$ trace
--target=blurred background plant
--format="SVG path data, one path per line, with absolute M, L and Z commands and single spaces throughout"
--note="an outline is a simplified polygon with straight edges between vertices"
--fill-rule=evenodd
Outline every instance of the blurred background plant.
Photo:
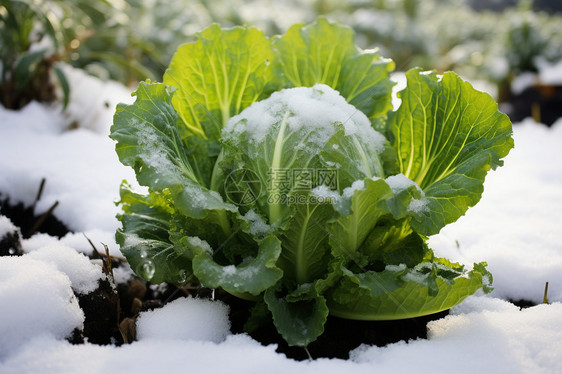
M 8 109 L 18 109 L 26 105 L 30 100 L 35 99 L 42 101 L 53 101 L 55 97 L 54 88 L 51 82 L 51 70 L 55 71 L 63 87 L 68 86 L 62 72 L 54 66 L 57 57 L 55 52 L 61 52 L 63 37 L 57 27 L 57 18 L 47 9 L 42 4 L 28 3 L 20 1 L 1 1 L 0 3 L 0 46 L 1 72 L 0 92 L 2 104 Z M 51 35 L 49 41 L 45 38 L 47 34 Z
M 497 87 L 493 90 L 500 101 L 512 101 L 511 83 L 520 75 L 530 72 L 540 75 L 542 67 L 551 65 L 562 59 L 562 1 L 527 0 L 354 0 L 343 2 L 334 0 L 21 0 L 0 0 L 0 43 L 2 71 L 0 90 L 2 104 L 9 108 L 20 108 L 31 100 L 47 101 L 56 100 L 56 92 L 63 93 L 60 98 L 68 97 L 68 85 L 58 62 L 69 64 L 103 80 L 112 79 L 132 87 L 144 79 L 161 80 L 164 71 L 179 44 L 193 40 L 193 35 L 215 21 L 225 26 L 252 25 L 262 29 L 269 35 L 281 34 L 293 23 L 310 22 L 320 15 L 348 25 L 357 32 L 357 44 L 363 48 L 379 48 L 381 55 L 394 59 L 398 70 L 404 71 L 416 66 L 440 71 L 455 70 L 469 80 L 486 81 Z
M 163 64 L 159 52 L 149 41 L 136 36 L 130 26 L 132 17 L 126 12 L 132 7 L 125 1 L 103 0 L 0 0 L 0 61 L 1 65 L 0 100 L 3 106 L 10 109 L 19 109 L 31 101 L 50 102 L 61 99 L 66 106 L 69 95 L 69 86 L 63 70 L 59 65 L 60 61 L 82 69 L 103 79 L 112 79 L 131 84 L 147 78 L 155 79 L 158 75 L 150 69 L 156 65 L 159 72 Z M 60 87 L 62 94 L 57 94 L 57 87 Z

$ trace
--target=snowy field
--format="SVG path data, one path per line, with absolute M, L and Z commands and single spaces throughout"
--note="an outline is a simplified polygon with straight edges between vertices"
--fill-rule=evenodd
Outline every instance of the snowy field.
M 368 373 L 381 372 L 404 373 L 420 372 L 445 373 L 561 373 L 562 369 L 562 243 L 562 119 L 550 129 L 530 120 L 514 125 L 515 147 L 506 159 L 504 166 L 488 176 L 482 201 L 458 221 L 429 240 L 438 255 L 470 265 L 474 262 L 487 261 L 494 276 L 495 291 L 487 296 L 476 295 L 454 308 L 448 316 L 428 324 L 429 339 L 401 342 L 384 347 L 362 346 L 351 352 L 349 360 L 325 359 L 297 362 L 275 352 L 275 346 L 263 346 L 246 335 L 234 335 L 229 332 L 228 309 L 223 303 L 189 298 L 179 299 L 158 310 L 141 313 L 138 322 L 138 341 L 124 346 L 71 345 L 64 339 L 75 327 L 82 327 L 84 316 L 74 295 L 89 293 L 102 275 L 101 267 L 90 262 L 82 253 L 91 253 L 91 248 L 82 232 L 94 242 L 107 244 L 113 255 L 121 254 L 112 236 L 119 224 L 115 218 L 119 184 L 124 179 L 134 181 L 134 173 L 120 164 L 108 135 L 115 102 L 132 101 L 126 88 L 110 83 L 103 83 L 69 69 L 73 93 L 68 113 L 62 115 L 59 108 L 50 108 L 34 103 L 19 112 L 0 111 L 0 194 L 14 202 L 33 203 L 42 177 L 48 182 L 36 209 L 38 213 L 45 211 L 56 201 L 61 202 L 54 212 L 74 233 L 59 239 L 41 233 L 23 241 L 25 256 L 0 258 L 0 373 L 149 373 L 174 372 L 211 373 Z M 526 300 L 542 304 L 545 284 L 549 281 L 549 303 L 521 310 L 506 300 Z M 0 217 L 0 237 L 12 228 L 8 219 Z M 79 118 L 82 124 L 79 129 L 64 131 Z M 123 271 L 116 276 L 124 280 L 129 274 Z

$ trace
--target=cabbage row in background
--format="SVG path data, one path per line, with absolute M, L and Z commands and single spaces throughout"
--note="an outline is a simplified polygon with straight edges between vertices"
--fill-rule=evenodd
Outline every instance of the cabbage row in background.
M 140 83 L 134 104 L 117 107 L 111 135 L 121 162 L 134 168 L 140 184 L 149 188 L 146 195 L 135 193 L 125 184 L 121 188 L 122 229 L 117 232 L 117 243 L 137 274 L 153 283 L 198 284 L 223 290 L 268 309 L 279 332 L 290 345 L 306 346 L 321 334 L 328 314 L 349 319 L 370 320 L 402 319 L 434 313 L 452 307 L 481 288 L 490 293 L 492 277 L 481 262 L 468 271 L 462 266 L 434 256 L 425 239 L 459 218 L 481 198 L 486 172 L 497 167 L 513 146 L 511 123 L 489 95 L 477 91 L 452 72 L 439 75 L 414 69 L 407 73 L 407 88 L 401 92 L 402 106 L 392 111 L 390 73 L 394 64 L 372 52 L 357 49 L 351 29 L 320 19 L 309 25 L 293 25 L 284 36 L 269 38 L 255 28 L 222 29 L 216 24 L 197 34 L 197 41 L 179 47 L 161 83 Z

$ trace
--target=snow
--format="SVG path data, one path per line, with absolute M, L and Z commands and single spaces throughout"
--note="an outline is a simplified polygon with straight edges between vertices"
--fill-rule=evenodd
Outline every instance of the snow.
M 331 202 L 336 210 L 343 214 L 349 214 L 351 206 L 350 203 L 355 191 L 361 191 L 365 189 L 365 181 L 360 179 L 353 182 L 351 186 L 344 188 L 341 195 L 336 191 L 332 190 L 327 186 L 321 185 L 316 187 L 311 190 L 311 195 L 316 198 L 318 202 Z M 420 212 L 427 209 L 427 200 L 423 198 L 424 194 L 420 187 L 413 181 L 401 174 L 386 177 L 385 181 L 394 193 L 397 194 L 411 186 L 415 186 L 420 191 L 421 195 L 421 199 L 412 199 L 408 207 L 409 211 Z M 374 176 L 371 180 L 376 180 L 380 178 Z
M 6 125 L 10 124 L 19 128 L 25 128 L 39 134 L 52 133 L 57 134 L 62 133 L 67 126 L 67 124 L 59 106 L 45 105 L 32 101 L 19 111 L 15 111 L 7 110 L 0 105 L 0 125 Z
M 342 197 L 345 199 L 351 199 L 356 191 L 359 190 L 364 190 L 365 188 L 365 184 L 364 180 L 355 180 L 350 187 L 346 187 L 342 192 Z
M 46 178 L 46 184 L 41 199 L 36 206 L 36 214 L 47 211 L 55 202 L 60 201 L 54 212 L 72 231 L 83 231 L 91 229 L 99 229 L 113 232 L 118 226 L 116 220 L 112 219 L 119 211 L 113 202 L 118 199 L 119 185 L 123 179 L 135 182 L 133 172 L 118 163 L 112 142 L 107 138 L 83 129 L 66 132 L 59 135 L 33 133 L 15 124 L 1 123 L 0 128 L 2 135 L 0 139 L 0 190 L 3 195 L 9 196 L 12 202 L 20 201 L 27 205 L 32 205 L 42 178 Z
M 108 119 L 92 114 L 92 123 L 65 132 L 69 120 L 55 108 L 33 103 L 18 113 L 0 109 L 0 194 L 12 200 L 32 205 L 42 176 L 47 178 L 46 188 L 36 208 L 37 213 L 45 211 L 56 201 L 60 202 L 54 214 L 74 231 L 59 239 L 41 233 L 22 241 L 25 256 L 0 258 L 0 373 L 88 373 L 125 372 L 146 373 L 187 371 L 202 373 L 307 373 L 440 372 L 471 373 L 477 372 L 512 373 L 562 373 L 562 249 L 559 236 L 562 217 L 562 119 L 550 129 L 528 120 L 514 126 L 515 148 L 506 159 L 505 166 L 488 174 L 481 202 L 460 219 L 431 238 L 429 244 L 438 255 L 467 264 L 486 260 L 494 277 L 494 292 L 487 296 L 472 296 L 451 310 L 451 315 L 428 324 L 428 338 L 392 344 L 385 347 L 363 346 L 353 351 L 349 360 L 325 359 L 297 362 L 275 352 L 275 345 L 263 346 L 245 334 L 230 334 L 225 304 L 189 298 L 177 300 L 160 309 L 140 314 L 138 327 L 139 341 L 119 347 L 88 344 L 72 345 L 63 339 L 82 325 L 84 316 L 72 291 L 88 292 L 102 271 L 77 252 L 91 253 L 92 249 L 82 232 L 101 250 L 105 242 L 116 255 L 120 254 L 112 236 L 119 223 L 115 217 L 118 188 L 122 178 L 134 183 L 133 171 L 120 165 L 114 151 L 114 143 L 107 137 Z M 506 300 L 526 299 L 542 303 L 545 281 L 550 283 L 548 297 L 552 303 L 521 310 Z M 83 90 L 74 101 L 77 114 L 89 96 L 88 84 L 85 80 Z M 130 268 L 116 268 L 116 277 L 123 281 L 130 276 Z M 318 188 L 318 196 L 332 196 L 331 190 Z M 105 96 L 110 91 L 102 84 L 99 89 Z M 0 220 L 0 226 L 6 227 L 6 220 Z
M 115 234 L 113 231 L 102 230 L 98 229 L 91 229 L 76 233 L 70 232 L 61 238 L 54 237 L 44 233 L 38 233 L 27 239 L 22 239 L 22 244 L 25 252 L 30 252 L 51 244 L 61 244 L 72 248 L 87 255 L 91 255 L 94 251 L 87 238 L 91 239 L 96 247 L 97 251 L 101 253 L 105 253 L 102 243 L 109 244 L 113 243 Z M 119 251 L 115 250 L 109 252 L 113 255 L 119 253 Z
M 316 198 L 320 202 L 329 202 L 333 204 L 334 209 L 335 209 L 342 214 L 351 214 L 351 201 L 355 191 L 361 191 L 365 189 L 365 181 L 361 179 L 353 182 L 351 186 L 344 188 L 341 195 L 336 190 L 331 190 L 328 186 L 322 185 L 316 187 L 311 190 L 311 195 Z M 380 179 L 378 177 L 371 178 L 374 180 Z
M 548 85 L 558 85 L 558 86 L 562 85 L 562 59 L 554 63 L 550 63 L 546 61 L 539 59 L 537 63 L 539 70 L 539 78 L 542 83 Z
M 390 76 L 391 80 L 396 83 L 392 89 L 392 104 L 394 111 L 399 107 L 401 103 L 401 99 L 398 97 L 398 93 L 406 88 L 407 84 L 407 80 L 406 76 L 404 72 L 393 72 Z
M 539 70 L 538 74 L 531 72 L 525 72 L 515 77 L 511 83 L 511 91 L 516 95 L 518 95 L 528 88 L 532 87 L 539 84 L 557 86 L 562 85 L 562 60 L 552 63 L 547 61 L 540 57 L 536 62 Z
M 406 265 L 404 264 L 400 264 L 398 265 L 387 265 L 385 266 L 385 270 L 395 272 L 401 272 L 406 269 Z
M 18 257 L 1 257 L 0 265 L 0 361 L 8 357 L 29 340 L 37 336 L 50 336 L 57 339 L 62 339 L 70 335 L 75 328 L 82 328 L 84 315 L 78 304 L 71 287 L 71 280 L 52 263 L 42 261 L 34 258 L 29 255 Z M 4 372 L 1 367 L 0 372 Z
M 211 247 L 207 241 L 203 240 L 198 237 L 188 237 L 187 240 L 190 245 L 194 247 L 202 250 L 207 253 L 212 254 L 213 252 L 212 248 Z
M 87 257 L 71 248 L 60 245 L 50 245 L 19 257 L 13 256 L 0 258 L 0 329 L 0 361 L 33 337 L 47 335 L 59 339 L 63 339 L 71 334 L 74 329 L 83 327 L 84 315 L 73 292 L 84 294 L 94 291 L 103 275 L 101 267 L 91 263 Z
M 94 77 L 89 75 L 82 70 L 73 68 L 65 64 L 60 65 L 69 82 L 70 90 L 69 104 L 64 114 L 68 125 L 78 124 L 80 128 L 87 129 L 99 134 L 109 134 L 109 129 L 112 123 L 116 105 L 122 102 L 127 103 L 131 103 L 135 100 L 131 95 L 131 90 L 117 82 L 109 81 L 102 81 Z
M 428 324 L 428 340 L 419 340 L 408 343 L 400 342 L 383 348 L 362 346 L 351 353 L 352 360 L 359 363 L 370 363 L 373 372 L 384 372 L 398 364 L 402 364 L 396 372 L 409 372 L 415 368 L 419 372 L 428 372 L 445 373 L 454 368 L 455 373 L 491 372 L 496 373 L 553 373 L 562 371 L 562 345 L 554 343 L 562 339 L 562 304 L 543 305 L 521 310 L 508 306 L 487 310 L 488 303 L 487 298 L 480 298 L 484 307 L 480 310 L 471 310 L 465 313 L 460 310 L 453 311 L 453 314 Z M 408 357 L 409 365 L 403 362 L 404 357 Z
M 18 231 L 18 228 L 13 224 L 9 218 L 2 215 L 0 215 L 0 241 L 7 234 L 13 233 Z
M 483 305 L 466 312 L 459 310 L 449 316 L 429 324 L 429 339 L 395 343 L 384 347 L 363 346 L 351 352 L 351 360 L 328 359 L 300 362 L 289 360 L 274 352 L 275 346 L 261 346 L 246 335 L 229 335 L 220 343 L 190 339 L 174 332 L 172 327 L 189 318 L 176 314 L 163 323 L 164 336 L 144 338 L 130 345 L 120 347 L 85 345 L 75 346 L 52 337 L 40 336 L 34 339 L 16 353 L 0 364 L 0 373 L 96 373 L 133 371 L 137 373 L 172 372 L 187 371 L 201 373 L 319 373 L 365 373 L 382 372 L 405 373 L 418 372 L 449 373 L 453 367 L 456 373 L 492 372 L 497 373 L 554 373 L 562 370 L 562 346 L 558 344 L 562 337 L 562 304 L 542 305 L 520 311 L 517 307 L 490 305 L 488 297 L 479 297 L 472 301 L 473 305 Z
M 228 265 L 223 267 L 222 271 L 224 275 L 234 275 L 236 272 L 236 267 L 233 265 Z
M 311 195 L 316 198 L 320 201 L 326 202 L 330 201 L 334 203 L 339 202 L 342 198 L 340 194 L 336 191 L 325 185 L 321 185 L 317 186 L 311 190 Z
M 383 151 L 384 137 L 373 129 L 368 118 L 360 111 L 350 104 L 335 90 L 325 84 L 317 84 L 312 87 L 301 87 L 286 89 L 273 93 L 269 98 L 253 104 L 238 115 L 232 117 L 226 125 L 222 135 L 225 140 L 236 143 L 240 141 L 244 132 L 251 143 L 262 143 L 266 137 L 271 135 L 273 128 L 282 134 L 284 123 L 288 128 L 288 132 L 299 133 L 299 137 L 307 140 L 299 146 L 308 153 L 317 153 L 337 131 L 336 123 L 344 126 L 346 136 L 354 135 L 370 146 L 374 152 L 379 153 Z
M 86 294 L 95 290 L 98 285 L 98 281 L 103 278 L 102 268 L 91 263 L 89 258 L 70 247 L 55 244 L 46 246 L 26 255 L 26 257 L 54 265 L 58 270 L 67 275 L 71 282 L 73 290 L 80 294 Z
M 500 312 L 512 312 L 517 311 L 520 309 L 513 304 L 507 301 L 491 297 L 478 296 L 474 295 L 469 297 L 462 303 L 450 309 L 451 314 L 456 315 L 472 313 L 478 313 L 483 311 Z
M 122 265 L 116 268 L 112 268 L 114 282 L 117 284 L 125 284 L 132 278 L 134 274 L 128 263 L 126 264 L 120 264 Z
M 515 77 L 511 83 L 511 92 L 516 95 L 520 95 L 528 88 L 530 88 L 537 84 L 537 78 L 535 73 L 529 72 L 525 72 Z
M 70 90 L 69 105 L 63 113 L 61 104 L 44 105 L 33 101 L 19 111 L 13 111 L 7 110 L 0 106 L 0 124 L 10 124 L 14 126 L 26 128 L 36 133 L 44 133 L 58 134 L 75 127 L 89 130 L 99 134 L 109 134 L 109 129 L 112 123 L 116 104 L 120 102 L 130 103 L 135 100 L 130 96 L 131 90 L 116 82 L 103 82 L 87 74 L 81 70 L 62 63 L 59 64 L 68 81 Z
M 142 312 L 137 321 L 137 337 L 139 341 L 152 340 L 171 340 L 196 341 L 220 343 L 230 334 L 230 322 L 228 316 L 229 309 L 227 305 L 221 302 L 189 297 L 177 299 L 167 304 L 163 308 L 152 311 Z
M 253 210 L 249 210 L 246 214 L 241 217 L 249 223 L 249 230 L 250 234 L 256 235 L 262 237 L 266 236 L 272 229 L 270 225 L 268 225 L 262 217 Z
M 406 177 L 401 173 L 396 175 L 390 176 L 385 179 L 386 182 L 392 190 L 394 194 L 397 194 L 411 186 L 415 186 L 415 188 L 419 191 L 421 195 L 419 199 L 413 198 L 410 203 L 407 210 L 418 213 L 428 210 L 427 203 L 428 205 L 428 200 L 424 198 L 424 193 L 422 189 L 413 181 Z
M 417 184 L 413 181 L 406 177 L 401 173 L 386 178 L 385 181 L 389 186 L 392 189 L 393 193 L 397 194 L 411 186 L 416 186 L 418 190 L 421 190 Z

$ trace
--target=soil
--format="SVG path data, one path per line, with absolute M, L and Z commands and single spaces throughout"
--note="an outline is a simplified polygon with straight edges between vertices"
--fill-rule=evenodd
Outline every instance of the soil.
M 0 256 L 22 256 L 23 252 L 21 241 L 21 235 L 18 229 L 15 231 L 6 233 L 4 236 L 0 237 Z
M 38 232 L 44 233 L 61 238 L 71 231 L 53 214 L 58 203 L 54 202 L 49 211 L 36 214 L 34 206 L 26 206 L 22 203 L 12 204 L 9 198 L 3 198 L 0 194 L 0 215 L 4 215 L 10 219 L 14 225 L 20 228 L 23 238 L 26 239 Z
M 284 353 L 287 357 L 299 360 L 322 357 L 348 359 L 350 351 L 363 344 L 383 346 L 403 340 L 406 341 L 420 338 L 427 339 L 427 323 L 444 317 L 448 314 L 448 310 L 431 315 L 415 318 L 392 321 L 362 321 L 350 320 L 329 316 L 325 325 L 324 333 L 314 342 L 308 345 L 307 350 L 300 347 L 290 347 L 281 337 L 272 322 L 261 326 L 249 334 L 255 339 L 265 345 L 277 344 L 277 352 Z M 254 304 L 226 294 L 221 300 L 230 306 L 231 332 L 236 333 L 242 333 L 244 324 L 249 316 L 249 310 Z
M 528 88 L 518 95 L 511 95 L 507 100 L 510 104 L 507 108 L 506 112 L 512 122 L 520 122 L 526 118 L 531 117 L 536 121 L 550 126 L 557 121 L 558 118 L 562 117 L 562 106 L 559 104 L 562 103 L 562 86 L 537 85 Z
M 523 309 L 533 307 L 539 305 L 535 302 L 533 302 L 528 300 L 522 299 L 515 300 L 511 299 L 508 299 L 509 302 L 515 305 L 521 309 Z

